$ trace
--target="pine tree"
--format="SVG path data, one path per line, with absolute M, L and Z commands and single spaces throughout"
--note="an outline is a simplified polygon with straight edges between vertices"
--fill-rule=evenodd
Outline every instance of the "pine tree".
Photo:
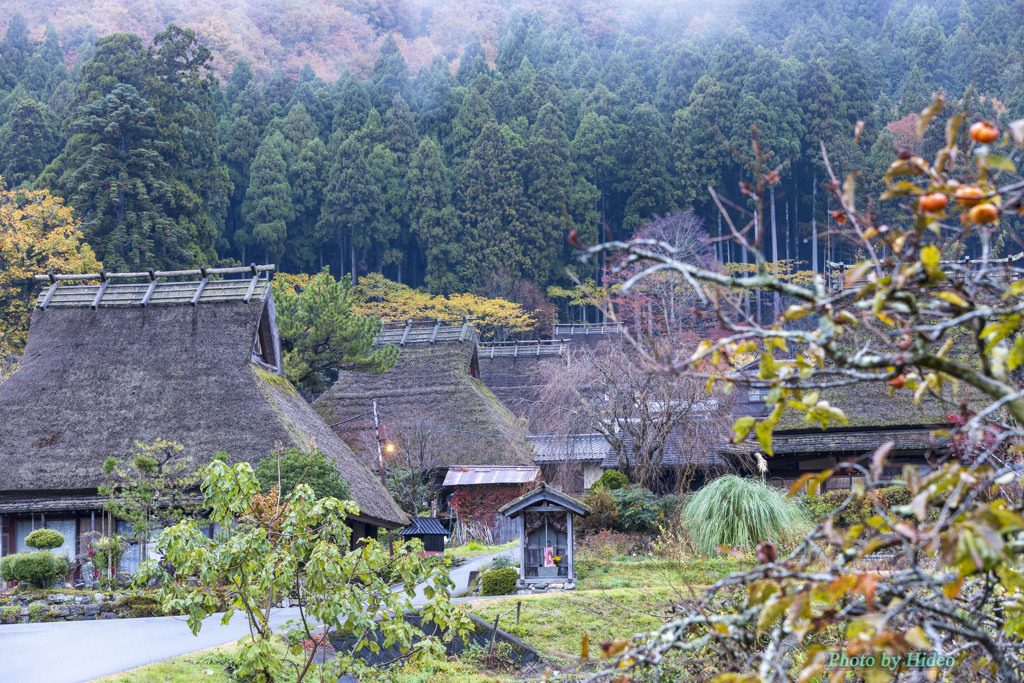
M 625 140 L 620 158 L 622 162 L 622 171 L 617 188 L 627 196 L 623 212 L 622 227 L 630 234 L 646 219 L 654 215 L 663 215 L 676 208 L 676 193 L 669 169 L 669 141 L 662 124 L 660 114 L 650 104 L 640 104 L 634 108 L 628 122 L 629 138 Z
M 36 178 L 57 151 L 58 135 L 56 118 L 46 105 L 41 104 L 33 99 L 25 99 L 18 103 L 11 112 L 8 123 L 0 130 L 0 173 L 11 187 L 30 182 Z
M 541 109 L 532 128 L 523 166 L 523 176 L 525 183 L 525 206 L 521 213 L 523 217 L 523 255 L 528 265 L 523 274 L 532 281 L 545 286 L 551 283 L 560 263 L 560 257 L 568 228 L 565 217 L 572 202 L 574 168 L 570 156 L 570 147 L 561 112 L 548 102 Z
M 510 133 L 493 122 L 486 124 L 480 136 L 473 144 L 465 170 L 460 201 L 462 216 L 463 236 L 453 235 L 453 240 L 461 244 L 461 249 L 449 249 L 463 258 L 452 264 L 461 288 L 472 289 L 481 287 L 485 273 L 506 272 L 517 280 L 528 266 L 523 253 L 524 245 L 522 240 L 523 224 L 517 212 L 523 201 L 523 181 L 517 170 L 517 160 Z
M 62 182 L 82 222 L 82 232 L 109 270 L 138 270 L 151 267 L 169 267 L 194 261 L 195 255 L 189 253 L 190 239 L 168 215 L 167 206 L 166 163 L 159 149 L 160 137 L 156 129 L 156 110 L 146 102 L 133 86 L 121 83 L 108 94 L 83 108 L 73 124 L 74 135 L 65 154 L 69 162 Z
M 452 189 L 451 174 L 445 165 L 441 147 L 432 137 L 422 139 L 410 160 L 406 181 L 410 214 L 410 228 L 425 262 L 425 282 L 434 293 L 447 293 L 455 290 L 457 283 L 451 264 L 461 255 L 453 252 L 448 248 L 461 230 L 457 213 L 452 205 Z
M 391 104 L 396 94 L 406 99 L 409 94 L 409 87 L 410 83 L 408 66 L 404 59 L 392 34 L 388 35 L 381 47 L 380 55 L 375 63 L 371 79 L 374 87 L 375 96 L 374 103 L 381 110 L 385 110 Z
M 706 187 L 710 184 L 719 186 L 725 173 L 735 162 L 724 140 L 733 130 L 736 111 L 726 89 L 709 76 L 704 76 L 695 84 L 688 108 L 676 112 L 673 121 L 673 167 L 680 192 L 680 203 L 685 205 L 707 197 Z
M 292 199 L 292 189 L 289 183 L 284 158 L 285 139 L 279 132 L 266 137 L 260 144 L 250 170 L 250 181 L 242 211 L 251 242 L 261 248 L 267 262 L 280 258 L 284 251 L 287 234 L 287 223 L 295 218 L 295 210 Z

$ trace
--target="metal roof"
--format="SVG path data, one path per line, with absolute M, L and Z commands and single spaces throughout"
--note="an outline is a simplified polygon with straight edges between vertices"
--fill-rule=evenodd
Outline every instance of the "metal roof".
M 408 536 L 435 535 L 441 535 L 448 536 L 451 532 L 446 529 L 439 521 L 436 517 L 416 517 L 409 525 L 398 532 L 399 535 Z
M 540 479 L 540 468 L 536 466 L 457 466 L 448 468 L 443 487 L 500 484 L 526 484 Z

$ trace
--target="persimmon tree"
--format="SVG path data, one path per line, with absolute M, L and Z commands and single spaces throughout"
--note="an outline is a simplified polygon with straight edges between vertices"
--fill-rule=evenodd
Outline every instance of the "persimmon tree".
M 238 611 L 244 614 L 251 630 L 240 642 L 238 675 L 260 681 L 301 680 L 316 673 L 334 681 L 341 673 L 352 673 L 361 678 L 371 670 L 358 655 L 364 649 L 379 653 L 381 646 L 398 646 L 400 659 L 444 655 L 444 643 L 439 636 L 424 637 L 405 619 L 419 584 L 427 582 L 425 604 L 416 608 L 425 625 L 436 624 L 449 640 L 468 629 L 468 619 L 449 599 L 452 583 L 444 567 L 427 565 L 418 555 L 422 542 L 397 547 L 393 557 L 372 538 L 362 539 L 359 546 L 350 550 L 351 531 L 345 519 L 360 513 L 355 502 L 315 497 L 311 488 L 300 482 L 288 496 L 276 488 L 261 494 L 259 482 L 248 462 L 233 466 L 215 459 L 205 470 L 201 489 L 212 520 L 225 531 L 212 540 L 202 533 L 194 520 L 186 520 L 164 531 L 157 542 L 158 550 L 174 568 L 173 576 L 152 560 L 141 568 L 138 581 L 161 580 L 158 596 L 165 610 L 184 613 L 194 634 L 202 628 L 202 620 L 220 609 L 212 590 L 224 585 L 233 597 L 221 623 L 227 624 Z M 298 601 L 298 617 L 276 630 L 271 622 L 271 609 L 285 596 Z M 318 655 L 335 636 L 351 637 L 352 646 L 328 662 L 317 664 Z M 274 646 L 280 632 L 293 659 Z M 402 581 L 403 587 L 395 590 L 386 577 Z M 303 641 L 315 646 L 304 650 Z
M 972 113 L 961 109 L 948 116 L 943 145 L 932 161 L 904 152 L 889 167 L 881 200 L 901 202 L 905 219 L 880 225 L 856 173 L 837 178 L 823 144 L 822 155 L 840 234 L 861 255 L 859 261 L 803 285 L 777 277 L 768 269 L 755 221 L 763 225 L 764 194 L 780 176 L 759 157 L 748 162 L 750 206 L 726 208 L 712 188 L 733 239 L 757 267 L 753 274 L 725 274 L 682 261 L 651 241 L 611 242 L 586 249 L 585 257 L 610 251 L 644 267 L 622 286 L 626 291 L 656 273 L 675 272 L 713 309 L 726 336 L 702 342 L 683 360 L 647 353 L 648 360 L 666 373 L 696 375 L 708 382 L 766 390 L 767 416 L 738 418 L 733 426 L 733 441 L 772 454 L 772 432 L 783 413 L 790 410 L 823 427 L 847 424 L 848 416 L 826 399 L 831 388 L 874 386 L 909 399 L 945 402 L 958 419 L 934 438 L 955 445 L 944 459 L 938 450 L 928 471 L 907 465 L 901 476 L 912 497 L 910 504 L 888 510 L 877 504 L 875 515 L 841 533 L 830 515 L 788 555 L 769 543 L 757 548 L 761 566 L 720 580 L 697 597 L 675 605 L 680 616 L 645 637 L 604 646 L 612 664 L 602 675 L 627 676 L 649 666 L 702 680 L 730 681 L 849 680 L 931 680 L 939 670 L 910 663 L 942 658 L 948 675 L 965 680 L 1024 680 L 1024 494 L 1024 389 L 1014 374 L 1024 363 L 1024 257 L 1016 253 L 1024 184 L 1013 163 L 1024 146 L 1024 119 L 992 134 L 967 131 Z M 820 473 L 808 473 L 791 488 L 814 494 L 836 472 L 857 478 L 846 506 L 886 483 L 885 466 L 894 443 L 885 443 L 872 453 Z M 716 293 L 758 290 L 777 292 L 794 302 L 774 322 L 764 324 Z M 700 364 L 746 352 L 756 352 L 761 360 L 755 370 L 702 371 Z M 948 105 L 941 95 L 918 116 L 919 137 Z M 945 258 L 966 246 L 977 256 L 967 261 Z M 887 571 L 878 571 L 878 553 L 888 554 Z
M 0 311 L 0 357 L 20 355 L 27 340 L 29 322 L 35 297 L 39 289 L 33 278 L 38 273 L 50 271 L 66 273 L 97 272 L 102 267 L 90 246 L 84 242 L 78 219 L 62 199 L 44 190 L 9 190 L 0 177 Z

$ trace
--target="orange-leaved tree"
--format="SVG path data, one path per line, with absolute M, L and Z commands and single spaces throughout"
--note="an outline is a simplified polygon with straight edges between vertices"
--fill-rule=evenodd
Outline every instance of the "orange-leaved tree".
M 91 247 L 82 241 L 83 235 L 72 209 L 62 198 L 52 195 L 47 190 L 9 190 L 0 177 L 0 312 L 0 357 L 20 355 L 25 346 L 34 298 L 39 290 L 33 278 L 35 274 L 50 271 L 66 273 L 97 272 L 102 266 Z

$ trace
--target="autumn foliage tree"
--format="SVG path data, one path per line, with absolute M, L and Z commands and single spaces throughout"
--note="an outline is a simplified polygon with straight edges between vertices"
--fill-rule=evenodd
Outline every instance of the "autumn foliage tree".
M 914 400 L 946 402 L 957 419 L 933 436 L 951 441 L 952 458 L 933 453 L 931 467 L 903 466 L 900 479 L 910 492 L 910 504 L 886 508 L 870 490 L 894 483 L 886 471 L 894 441 L 831 469 L 804 474 L 790 489 L 815 495 L 835 473 L 857 478 L 846 502 L 789 552 L 767 543 L 758 547 L 759 566 L 721 579 L 696 598 L 676 603 L 678 617 L 632 643 L 609 643 L 604 652 L 616 659 L 603 675 L 620 679 L 648 666 L 682 679 L 727 681 L 928 680 L 939 672 L 915 667 L 914 659 L 941 660 L 950 679 L 1018 682 L 1024 674 L 1020 643 L 1024 635 L 1024 460 L 1024 393 L 1016 373 L 1024 364 L 1024 273 L 1012 231 L 1024 204 L 1024 182 L 1012 161 L 1024 146 L 1024 119 L 1001 129 L 986 121 L 967 128 L 972 112 L 949 104 L 941 95 L 919 115 L 917 135 L 924 136 L 935 117 L 943 117 L 942 144 L 932 160 L 904 153 L 893 159 L 884 178 L 887 188 L 880 200 L 903 203 L 902 220 L 880 225 L 854 171 L 840 180 L 822 143 L 823 167 L 841 238 L 856 246 L 861 258 L 840 276 L 800 286 L 772 274 L 754 223 L 764 224 L 764 194 L 779 177 L 769 168 L 747 187 L 756 206 L 746 222 L 725 211 L 732 240 L 750 254 L 756 272 L 738 275 L 715 272 L 634 243 L 608 243 L 589 249 L 589 256 L 608 250 L 648 262 L 645 275 L 673 271 L 695 283 L 720 317 L 728 335 L 703 341 L 687 359 L 648 354 L 669 376 L 690 375 L 726 385 L 766 390 L 767 416 L 736 419 L 732 441 L 772 455 L 773 429 L 784 412 L 792 411 L 825 428 L 848 423 L 848 415 L 827 401 L 833 387 L 880 387 Z M 795 302 L 772 323 L 763 323 L 743 308 L 730 307 L 712 295 L 716 287 L 739 293 L 762 289 L 790 297 Z M 834 517 L 847 507 L 865 503 L 875 511 L 864 523 L 839 532 Z M 718 360 L 756 352 L 760 361 L 753 370 L 721 370 Z M 967 244 L 978 256 L 969 260 L 948 257 Z M 878 554 L 888 555 L 885 571 L 879 571 Z M 710 358 L 715 369 L 700 368 Z
M 64 201 L 45 190 L 9 190 L 0 177 L 0 312 L 0 357 L 20 355 L 27 340 L 29 322 L 39 286 L 32 278 L 37 274 L 50 271 L 68 273 L 97 272 L 102 267 L 90 246 L 84 242 L 78 219 Z

